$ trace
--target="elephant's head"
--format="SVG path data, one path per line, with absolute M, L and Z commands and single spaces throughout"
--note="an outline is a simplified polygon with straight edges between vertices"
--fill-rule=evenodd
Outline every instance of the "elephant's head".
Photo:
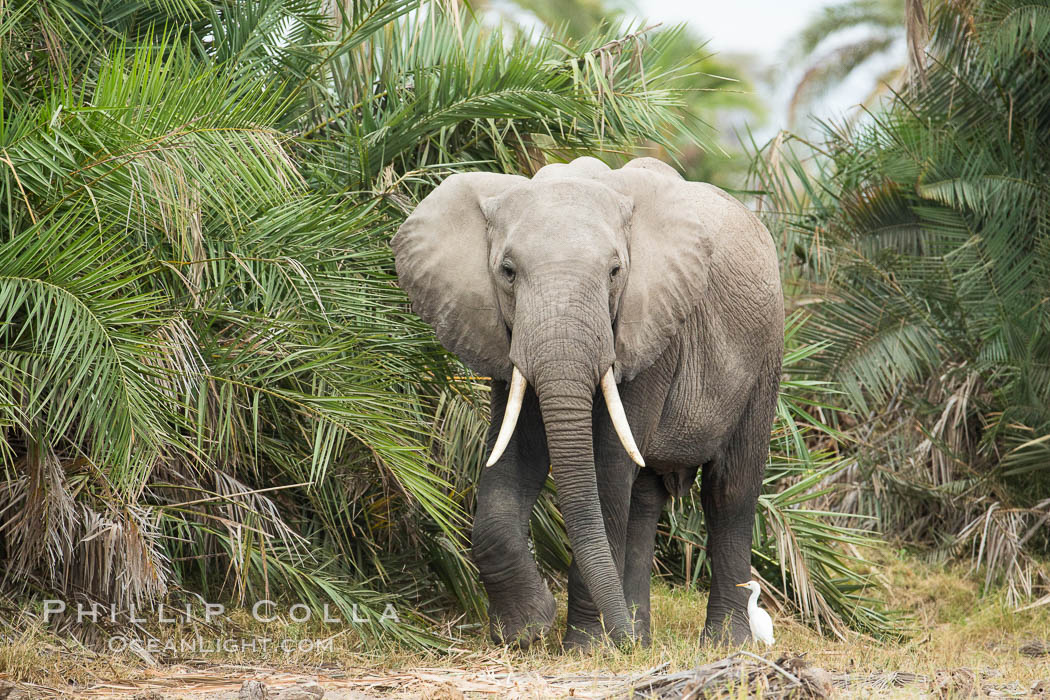
M 498 458 L 511 435 L 527 381 L 539 398 L 559 500 L 577 563 L 609 630 L 615 634 L 630 629 L 623 594 L 605 533 L 597 493 L 591 432 L 593 401 L 599 384 L 624 447 L 636 462 L 643 463 L 619 401 L 615 379 L 629 380 L 655 361 L 706 288 L 711 246 L 702 231 L 693 187 L 668 166 L 651 159 L 639 159 L 616 171 L 593 158 L 581 158 L 569 164 L 546 166 L 532 178 L 486 173 L 457 174 L 448 178 L 420 203 L 393 240 L 398 276 L 417 313 L 435 328 L 439 340 L 477 372 L 512 382 L 502 431 L 489 463 Z

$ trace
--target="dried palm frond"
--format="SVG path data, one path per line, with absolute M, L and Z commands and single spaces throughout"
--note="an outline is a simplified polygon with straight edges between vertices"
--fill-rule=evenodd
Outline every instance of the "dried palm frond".
M 984 568 L 984 590 L 990 590 L 997 583 L 1004 588 L 1007 602 L 1015 606 L 1032 598 L 1037 588 L 1050 586 L 1050 577 L 1040 563 L 1025 550 L 1025 544 L 1050 518 L 1050 499 L 1046 499 L 1031 508 L 1021 509 L 1005 509 L 997 502 L 990 504 L 985 512 L 964 527 L 957 535 L 956 548 L 970 547 L 974 570 Z

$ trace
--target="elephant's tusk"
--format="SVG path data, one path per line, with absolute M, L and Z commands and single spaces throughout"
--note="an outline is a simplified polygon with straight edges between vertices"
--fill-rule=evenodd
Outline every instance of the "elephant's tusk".
M 630 457 L 637 465 L 644 467 L 645 463 L 633 437 L 617 388 L 613 371 L 611 367 L 601 379 L 601 387 L 614 428 L 623 446 Z
M 491 455 L 486 463 L 486 467 L 491 467 L 499 460 L 506 448 L 514 432 L 524 397 L 527 381 L 515 365 L 513 370 L 507 403 L 502 425 Z

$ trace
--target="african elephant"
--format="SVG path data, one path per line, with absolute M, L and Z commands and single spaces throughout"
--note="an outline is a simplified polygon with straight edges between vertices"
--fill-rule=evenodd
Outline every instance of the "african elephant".
M 653 158 L 639 158 L 616 170 L 593 158 L 545 166 L 531 178 L 482 172 L 451 175 L 420 203 L 392 240 L 398 277 L 416 312 L 434 328 L 441 343 L 478 373 L 492 377 L 489 460 L 478 485 L 471 549 L 489 598 L 493 640 L 528 645 L 548 630 L 555 616 L 555 603 L 528 546 L 530 512 L 551 469 L 574 558 L 570 571 L 566 647 L 581 647 L 607 635 L 617 642 L 650 639 L 650 582 L 658 517 L 669 495 L 685 494 L 699 471 L 712 575 L 704 637 L 721 642 L 747 639 L 746 592 L 735 585 L 749 579 L 753 517 L 765 467 L 783 354 L 783 303 L 776 252 L 768 231 L 743 205 L 713 185 L 686 181 L 671 167 Z

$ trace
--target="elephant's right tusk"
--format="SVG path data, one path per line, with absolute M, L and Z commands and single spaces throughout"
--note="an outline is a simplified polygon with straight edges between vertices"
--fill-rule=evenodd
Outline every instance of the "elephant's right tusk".
M 601 380 L 601 387 L 614 428 L 623 446 L 633 461 L 641 467 L 645 467 L 645 462 L 634 440 L 616 385 L 613 370 L 611 366 Z
M 515 365 L 513 371 L 506 408 L 499 434 L 490 457 L 486 463 L 485 467 L 491 467 L 499 460 L 509 443 L 515 429 L 524 397 L 527 381 Z

